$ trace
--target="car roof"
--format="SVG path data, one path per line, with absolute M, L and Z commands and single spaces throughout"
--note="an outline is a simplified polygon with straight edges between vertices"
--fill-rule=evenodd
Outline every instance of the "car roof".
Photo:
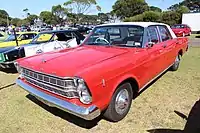
M 47 33 L 49 34 L 52 33 L 57 33 L 70 32 L 79 31 L 74 29 L 70 29 L 68 30 L 57 30 L 47 31 L 43 31 L 39 33 L 46 34 L 44 33 L 48 34 Z
M 154 22 L 122 22 L 118 23 L 114 23 L 106 24 L 99 25 L 96 27 L 101 26 L 112 26 L 115 25 L 113 26 L 120 25 L 137 25 L 143 27 L 147 27 L 153 25 L 164 25 L 169 26 L 167 24 Z
M 16 34 L 29 34 L 27 33 L 34 34 L 32 33 L 38 34 L 38 32 L 34 32 L 30 31 L 31 32 L 16 32 Z

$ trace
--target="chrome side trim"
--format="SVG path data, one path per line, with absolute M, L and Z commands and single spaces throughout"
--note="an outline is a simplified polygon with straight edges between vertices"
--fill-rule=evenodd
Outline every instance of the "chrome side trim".
M 159 74 L 148 82 L 148 83 L 143 86 L 139 91 L 140 92 L 145 88 L 156 79 L 169 69 L 173 64 L 171 65 Z
M 14 64 L 15 61 L 8 61 L 6 62 L 5 62 L 0 63 L 6 65 L 13 64 Z
M 41 101 L 48 105 L 52 107 L 56 107 L 64 111 L 72 114 L 79 117 L 84 119 L 87 120 L 92 120 L 99 116 L 101 112 L 100 113 L 100 109 L 97 106 L 93 105 L 87 108 L 73 104 L 69 102 L 62 100 L 53 96 L 47 94 L 36 89 L 22 81 L 23 80 L 17 79 L 16 82 L 16 84 L 37 98 Z

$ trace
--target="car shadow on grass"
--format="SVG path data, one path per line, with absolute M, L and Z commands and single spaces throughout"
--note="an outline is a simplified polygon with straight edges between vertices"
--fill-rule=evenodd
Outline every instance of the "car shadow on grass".
M 156 129 L 148 130 L 149 133 L 200 133 L 200 100 L 196 102 L 192 108 L 187 119 L 187 116 L 182 113 L 181 113 L 178 111 L 174 111 L 176 114 L 182 118 L 187 120 L 187 122 L 183 130 L 166 129 Z
M 17 72 L 18 71 L 14 68 L 0 68 L 0 72 L 1 71 L 8 74 L 16 74 Z
M 1 87 L 0 85 L 0 90 L 2 90 L 6 88 L 8 88 L 15 85 L 15 83 L 14 83 L 4 86 Z
M 54 107 L 51 107 L 43 103 L 33 96 L 29 94 L 26 97 L 34 103 L 38 105 L 44 109 L 52 114 L 65 120 L 78 126 L 83 128 L 90 129 L 98 125 L 98 123 L 102 118 L 102 116 L 100 116 L 95 119 L 91 121 L 89 121 L 85 120 L 73 115 L 59 109 Z
M 133 96 L 133 99 L 135 99 L 139 96 L 150 87 L 155 83 L 166 74 L 166 73 L 171 72 L 170 69 L 166 71 L 155 79 L 149 84 L 138 93 Z

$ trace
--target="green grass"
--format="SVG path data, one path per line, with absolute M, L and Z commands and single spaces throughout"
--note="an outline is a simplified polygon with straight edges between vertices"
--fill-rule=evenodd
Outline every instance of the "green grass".
M 126 118 L 121 121 L 117 123 L 112 123 L 107 121 L 103 119 L 99 121 L 97 125 L 90 129 L 86 129 L 82 127 L 87 123 L 79 119 L 68 114 L 55 109 L 48 108 L 48 107 L 41 104 L 44 108 L 33 102 L 26 97 L 28 93 L 16 86 L 4 87 L 11 84 L 16 80 L 17 74 L 7 74 L 0 71 L 0 103 L 1 107 L 0 112 L 0 133 L 71 133 L 77 132 L 82 133 L 102 133 L 109 132 L 113 133 L 117 132 L 146 133 L 147 130 L 160 128 L 171 129 L 183 129 L 186 121 L 181 118 L 174 113 L 175 110 L 187 115 L 195 102 L 199 99 L 200 89 L 200 48 L 190 48 L 188 53 L 184 54 L 180 68 L 177 72 L 168 72 L 159 79 L 150 87 L 146 90 L 138 97 L 134 100 L 131 108 L 129 113 Z M 59 115 L 54 115 L 55 113 L 60 114 L 63 118 L 59 117 Z
M 192 35 L 188 37 L 191 39 L 193 39 L 197 37 L 198 36 L 200 36 L 200 34 L 192 34 Z

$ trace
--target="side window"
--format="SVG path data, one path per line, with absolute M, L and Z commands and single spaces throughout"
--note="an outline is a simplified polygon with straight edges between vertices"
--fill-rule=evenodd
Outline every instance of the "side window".
M 148 42 L 152 42 L 156 44 L 159 42 L 159 38 L 157 28 L 156 26 L 151 26 L 147 28 L 148 34 Z
M 121 33 L 119 28 L 110 28 L 109 27 L 108 32 L 110 36 L 110 39 L 116 39 L 121 38 Z
M 27 40 L 32 39 L 36 36 L 33 34 L 23 34 L 21 37 L 22 40 Z
M 162 41 L 166 41 L 172 39 L 171 35 L 167 27 L 165 26 L 158 26 L 159 28 L 160 34 Z

